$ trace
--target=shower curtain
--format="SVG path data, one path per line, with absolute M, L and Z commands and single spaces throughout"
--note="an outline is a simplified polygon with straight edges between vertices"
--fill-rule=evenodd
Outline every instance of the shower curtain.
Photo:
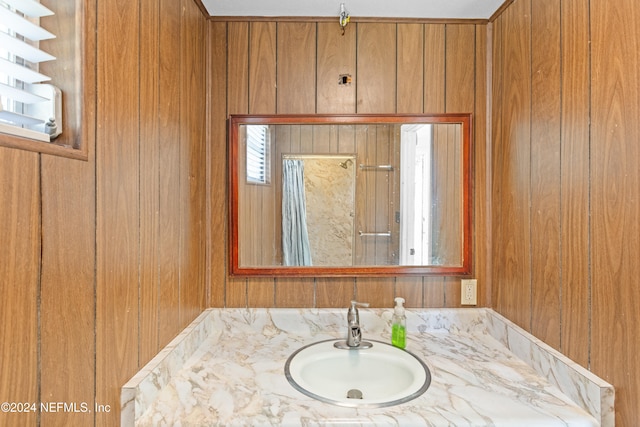
M 283 183 L 282 206 L 282 240 L 284 263 L 285 266 L 309 266 L 312 264 L 306 218 L 306 205 L 304 183 L 304 164 L 303 160 L 286 159 L 283 162 Z

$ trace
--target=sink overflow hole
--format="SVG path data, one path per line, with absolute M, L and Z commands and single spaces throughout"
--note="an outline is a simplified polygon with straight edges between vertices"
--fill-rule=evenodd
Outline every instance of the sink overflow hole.
M 352 389 L 347 392 L 347 398 L 352 399 L 363 399 L 363 395 L 361 391 L 357 389 Z

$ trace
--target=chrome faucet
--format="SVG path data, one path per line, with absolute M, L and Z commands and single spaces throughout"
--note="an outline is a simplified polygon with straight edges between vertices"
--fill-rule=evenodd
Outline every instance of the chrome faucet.
M 360 303 L 356 301 L 351 301 L 351 305 L 348 311 L 347 317 L 348 323 L 347 337 L 346 341 L 338 341 L 333 345 L 337 348 L 342 349 L 364 349 L 372 347 L 371 343 L 366 341 L 362 341 L 362 333 L 359 320 L 359 313 L 357 307 L 368 307 L 369 303 Z

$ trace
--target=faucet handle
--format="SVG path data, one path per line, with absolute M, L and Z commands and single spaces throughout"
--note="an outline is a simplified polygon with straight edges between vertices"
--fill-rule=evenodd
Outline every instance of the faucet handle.
M 357 307 L 361 307 L 364 308 L 369 307 L 369 303 L 363 303 L 352 300 L 351 305 L 348 311 L 348 318 L 350 323 L 355 321 L 356 322 L 358 321 L 358 317 L 359 315 Z
M 354 300 L 353 301 L 352 299 L 350 308 L 348 310 L 347 317 L 349 324 L 353 324 L 358 325 L 359 323 L 359 313 L 357 307 L 367 307 L 370 305 L 367 303 L 361 303 Z
M 368 303 L 364 303 L 353 300 L 351 300 L 351 309 L 356 309 L 356 307 L 366 308 L 369 307 L 370 304 Z

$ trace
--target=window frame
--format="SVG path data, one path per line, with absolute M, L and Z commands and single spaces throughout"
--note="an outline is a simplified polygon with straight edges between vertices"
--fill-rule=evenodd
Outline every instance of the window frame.
M 55 15 L 47 17 L 47 21 L 43 23 L 43 28 L 56 28 L 56 39 L 42 41 L 43 48 L 59 59 L 53 62 L 41 64 L 42 73 L 51 76 L 55 85 L 62 90 L 64 99 L 63 132 L 58 138 L 51 142 L 45 142 L 5 133 L 0 133 L 0 146 L 10 148 L 86 161 L 89 159 L 89 147 L 95 139 L 96 85 L 96 31 L 97 27 L 96 4 L 91 2 L 58 2 L 53 6 L 46 5 L 55 10 Z M 70 62 L 76 65 L 72 68 L 79 71 L 79 75 L 69 78 L 59 78 L 69 72 L 67 68 Z M 69 46 L 80 46 L 79 49 L 69 49 Z

